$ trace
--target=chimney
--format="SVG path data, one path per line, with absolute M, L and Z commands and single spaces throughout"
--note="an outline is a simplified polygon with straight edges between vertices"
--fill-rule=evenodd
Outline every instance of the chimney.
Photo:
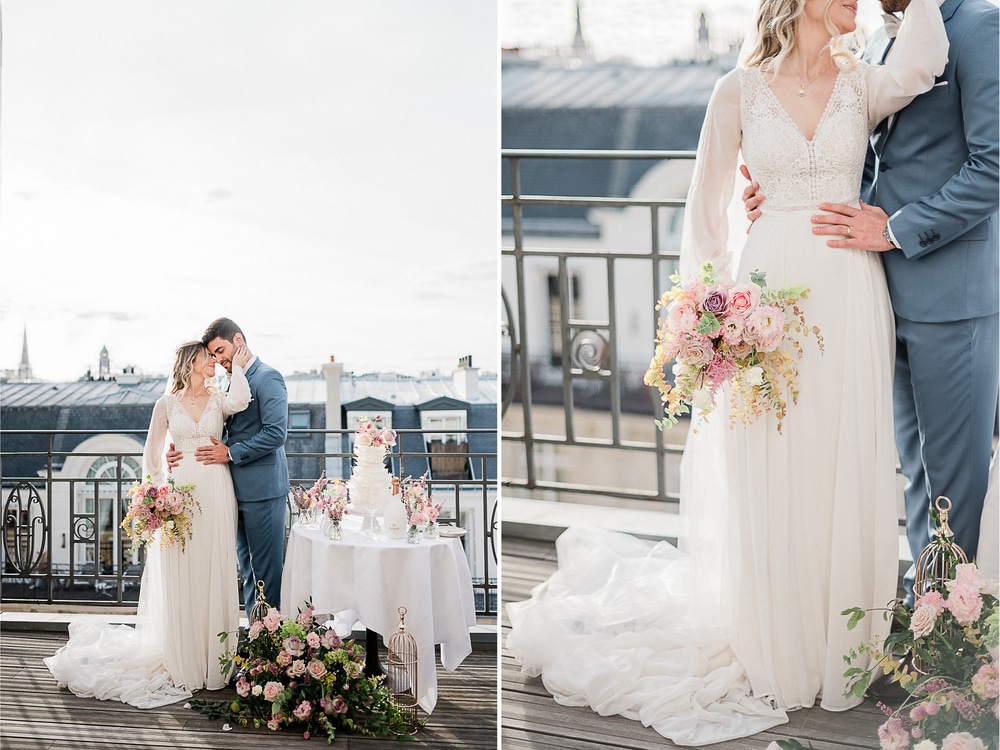
M 324 363 L 322 367 L 322 373 L 326 382 L 327 392 L 325 416 L 325 429 L 339 429 L 343 426 L 341 422 L 341 377 L 343 373 L 343 364 L 335 362 L 335 357 L 331 354 L 329 363 Z M 328 456 L 325 461 L 326 476 L 330 478 L 342 478 L 341 459 Z M 325 453 L 330 454 L 342 452 L 341 434 L 327 434 L 325 442 Z
M 472 359 L 471 355 L 467 355 L 459 360 L 457 369 L 453 372 L 453 380 L 459 395 L 462 400 L 470 402 L 477 401 L 479 397 L 478 368 L 472 367 Z

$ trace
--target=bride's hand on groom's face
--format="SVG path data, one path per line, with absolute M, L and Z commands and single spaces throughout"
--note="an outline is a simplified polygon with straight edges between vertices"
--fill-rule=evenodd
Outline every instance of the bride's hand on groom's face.
M 234 365 L 244 368 L 250 359 L 250 355 L 249 351 L 245 345 L 240 345 L 236 350 L 230 362 Z

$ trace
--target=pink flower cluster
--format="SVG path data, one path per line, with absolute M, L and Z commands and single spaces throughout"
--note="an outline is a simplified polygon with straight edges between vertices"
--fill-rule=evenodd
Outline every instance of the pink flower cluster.
M 324 471 L 311 488 L 305 490 L 300 486 L 296 486 L 291 489 L 293 501 L 299 510 L 315 510 L 328 516 L 331 520 L 340 521 L 347 512 L 348 490 L 346 485 L 341 479 L 327 480 Z
M 408 476 L 402 480 L 401 487 L 403 502 L 406 508 L 410 526 L 422 526 L 428 523 L 435 523 L 442 507 L 442 503 L 435 503 L 431 500 L 427 485 L 427 473 L 418 480 L 414 480 Z
M 801 346 L 794 334 L 804 336 L 812 332 L 823 347 L 818 328 L 808 329 L 796 302 L 808 294 L 804 286 L 794 286 L 775 290 L 766 288 L 763 274 L 753 273 L 750 283 L 735 283 L 727 279 L 717 279 L 712 265 L 706 262 L 700 276 L 682 280 L 674 275 L 675 286 L 662 297 L 656 308 L 667 312 L 658 322 L 655 352 L 643 382 L 659 389 L 667 418 L 664 423 L 671 425 L 693 404 L 703 417 L 712 410 L 716 394 L 723 385 L 732 384 L 733 419 L 748 424 L 765 411 L 776 409 L 780 422 L 785 410 L 784 390 L 791 391 L 794 400 L 797 369 L 792 361 L 792 353 L 801 354 Z M 673 384 L 668 383 L 664 368 L 672 361 Z
M 396 434 L 393 430 L 386 428 L 378 428 L 377 423 L 381 421 L 381 415 L 376 415 L 374 422 L 366 417 L 359 418 L 357 427 L 355 432 L 356 436 L 355 440 L 356 444 L 363 447 L 376 446 L 388 446 L 395 445 L 396 438 Z
M 200 505 L 193 497 L 194 484 L 177 486 L 171 476 L 165 484 L 154 484 L 148 474 L 145 482 L 137 483 L 129 490 L 130 500 L 126 515 L 121 525 L 132 541 L 132 551 L 136 550 L 143 544 L 149 544 L 159 537 L 160 547 L 165 549 L 180 541 L 183 548 L 191 535 L 191 514 L 196 507 L 200 513 Z
M 910 623 L 910 629 L 915 638 L 924 638 L 932 633 L 940 615 L 945 612 L 950 612 L 955 621 L 961 625 L 969 625 L 975 622 L 981 615 L 984 603 L 982 593 L 989 586 L 974 564 L 958 564 L 954 578 L 945 584 L 948 594 L 946 598 L 940 591 L 933 589 L 925 593 L 915 601 L 914 610 Z

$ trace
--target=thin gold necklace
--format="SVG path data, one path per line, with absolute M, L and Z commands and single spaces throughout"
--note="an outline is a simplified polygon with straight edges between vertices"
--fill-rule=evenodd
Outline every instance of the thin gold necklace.
M 827 68 L 825 66 L 819 73 L 805 84 L 799 83 L 799 87 L 797 93 L 799 97 L 805 97 L 805 89 L 814 82 L 826 72 Z

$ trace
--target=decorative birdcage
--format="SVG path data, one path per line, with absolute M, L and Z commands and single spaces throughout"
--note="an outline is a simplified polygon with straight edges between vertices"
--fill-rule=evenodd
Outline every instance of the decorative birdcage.
M 418 688 L 418 660 L 416 640 L 406 631 L 405 622 L 406 607 L 398 607 L 400 620 L 397 632 L 390 637 L 388 643 L 387 676 L 387 687 L 392 701 L 411 724 L 416 722 Z
M 914 597 L 918 598 L 929 590 L 943 590 L 945 582 L 953 577 L 955 565 L 968 563 L 967 555 L 954 540 L 954 534 L 948 523 L 948 517 L 952 504 L 949 498 L 940 495 L 935 501 L 938 517 L 938 526 L 931 541 L 918 556 L 915 567 Z
M 968 563 L 967 555 L 954 540 L 954 534 L 948 523 L 948 517 L 952 504 L 949 498 L 940 495 L 934 502 L 937 513 L 937 528 L 931 541 L 921 552 L 915 563 L 915 578 L 913 588 L 915 601 L 928 591 L 937 590 L 944 593 L 946 581 L 953 579 L 956 565 Z M 914 654 L 912 665 L 921 674 L 927 674 L 927 664 Z
M 266 616 L 269 605 L 265 597 L 264 590 L 265 585 L 263 580 L 258 580 L 256 584 L 257 592 L 256 600 L 248 614 L 248 619 L 249 625 L 261 620 Z

